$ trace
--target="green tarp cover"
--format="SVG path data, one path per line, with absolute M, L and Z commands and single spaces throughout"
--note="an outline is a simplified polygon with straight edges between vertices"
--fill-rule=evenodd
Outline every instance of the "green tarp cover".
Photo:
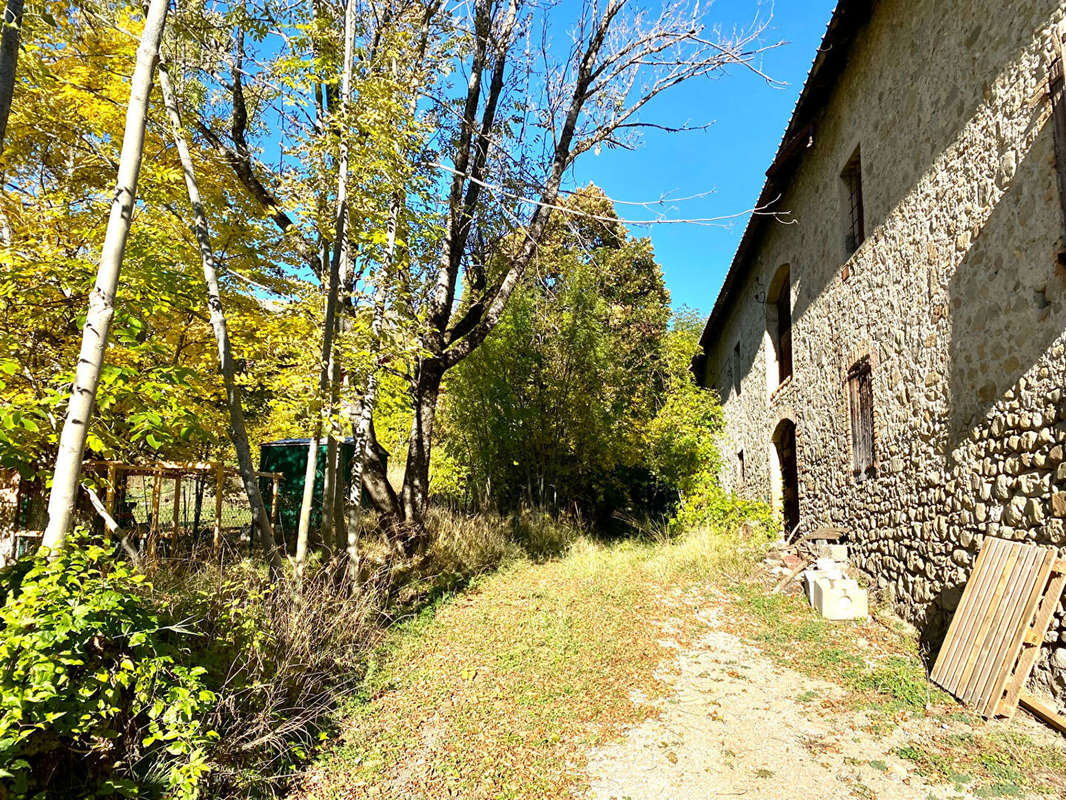
M 281 534 L 287 537 L 295 536 L 298 526 L 300 509 L 303 497 L 309 439 L 288 439 L 260 444 L 260 471 L 283 474 L 279 489 L 277 524 Z M 314 484 L 311 526 L 313 530 L 320 527 L 327 445 L 323 442 L 319 447 Z M 340 470 L 347 482 L 355 444 L 349 439 L 340 443 Z M 261 478 L 261 490 L 268 505 L 272 489 L 270 479 Z

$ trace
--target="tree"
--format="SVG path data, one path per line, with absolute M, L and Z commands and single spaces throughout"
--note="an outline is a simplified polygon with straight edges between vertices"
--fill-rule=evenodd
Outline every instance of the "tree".
M 211 326 L 217 343 L 219 367 L 224 382 L 230 437 L 237 455 L 240 473 L 251 511 L 253 527 L 259 532 L 261 543 L 273 572 L 281 570 L 281 559 L 268 512 L 261 496 L 255 466 L 252 459 L 242 404 L 240 388 L 237 384 L 227 321 L 219 287 L 217 263 L 189 148 L 187 143 L 176 96 L 165 65 L 161 65 L 159 82 L 170 120 L 175 145 L 182 167 L 192 214 L 192 229 L 200 250 L 204 280 L 206 285 Z
M 114 309 L 114 300 L 133 213 L 142 156 L 150 93 L 168 8 L 168 0 L 151 0 L 147 10 L 131 85 L 117 184 L 113 198 L 95 287 L 90 297 L 74 384 L 60 439 L 49 504 L 49 522 L 41 544 L 52 549 L 62 548 L 70 528 L 78 489 L 82 458 Z
M 331 395 L 330 386 L 331 378 L 335 380 L 333 345 L 337 327 L 336 317 L 342 278 L 342 268 L 347 273 L 349 261 L 348 242 L 348 137 L 342 133 L 339 141 L 336 167 L 335 224 L 333 251 L 330 259 L 323 325 L 317 396 L 321 400 Z M 322 418 L 319 414 L 314 424 L 314 435 L 310 438 L 305 470 L 304 487 L 297 538 L 296 557 L 297 570 L 302 573 L 306 560 L 313 495 L 322 428 Z M 343 57 L 341 73 L 340 106 L 340 120 L 346 120 L 350 105 L 355 39 L 355 0 L 347 0 L 345 4 Z M 326 505 L 332 509 L 333 505 L 331 496 L 336 483 L 336 446 L 332 445 L 328 451 Z
M 28 31 L 20 59 L 20 92 L 3 155 L 5 175 L 16 190 L 0 198 L 12 229 L 11 271 L 0 279 L 0 303 L 13 306 L 19 280 L 43 288 L 24 302 L 59 323 L 44 332 L 28 310 L 0 320 L 0 461 L 39 462 L 54 453 L 53 419 L 60 387 L 76 385 L 58 458 L 57 506 L 72 506 L 71 467 L 86 452 L 217 452 L 220 431 L 233 427 L 225 398 L 243 385 L 251 430 L 315 432 L 320 423 L 332 443 L 347 426 L 359 444 L 346 525 L 325 534 L 327 542 L 351 550 L 360 476 L 397 543 L 410 551 L 422 545 L 438 401 L 446 376 L 482 347 L 533 266 L 546 259 L 557 231 L 589 222 L 610 223 L 609 208 L 568 206 L 563 178 L 576 159 L 601 147 L 633 147 L 646 124 L 639 118 L 652 98 L 678 84 L 737 65 L 757 71 L 761 25 L 727 38 L 707 30 L 704 13 L 680 0 L 649 16 L 631 0 L 584 0 L 575 10 L 573 48 L 551 43 L 558 15 L 521 0 L 477 0 L 468 6 L 399 2 L 344 5 L 354 22 L 342 35 L 338 4 L 295 5 L 263 0 L 228 7 L 184 6 L 167 44 L 188 68 L 181 93 L 189 158 L 197 164 L 204 226 L 213 229 L 218 301 L 225 304 L 234 365 L 232 379 L 215 374 L 219 340 L 201 306 L 202 253 L 174 202 L 188 172 L 160 136 L 161 109 L 144 98 L 141 149 L 150 154 L 139 178 L 137 226 L 128 225 L 133 203 L 124 191 L 125 233 L 98 237 L 92 205 L 125 155 L 115 147 L 119 122 L 121 78 L 95 48 L 121 55 L 129 20 L 106 4 L 43 0 L 54 13 L 39 15 L 47 35 Z M 114 261 L 115 243 L 129 241 L 121 291 L 131 302 L 93 311 L 76 380 L 58 365 L 74 362 L 75 316 L 95 251 Z M 397 418 L 392 392 L 405 380 L 410 402 L 409 434 L 388 443 L 405 474 L 398 491 L 387 482 L 379 433 Z M 102 424 L 77 436 L 94 402 Z M 104 366 L 104 318 L 117 336 Z M 19 352 L 26 337 L 42 344 L 32 355 Z M 331 490 L 343 484 L 330 457 Z M 299 558 L 306 557 L 310 533 L 304 525 Z M 311 335 L 323 342 L 316 354 L 303 345 Z M 572 284 L 596 277 L 575 268 Z M 580 423 L 589 430 L 606 429 L 591 417 Z M 388 408 L 378 411 L 379 387 L 384 388 Z M 301 339 L 281 343 L 290 327 Z
M 438 401 L 445 374 L 477 349 L 500 320 L 510 298 L 541 245 L 558 201 L 564 174 L 580 155 L 604 146 L 632 147 L 634 133 L 645 125 L 638 116 L 653 98 L 684 81 L 714 74 L 733 64 L 754 69 L 761 26 L 727 39 L 708 31 L 703 10 L 680 2 L 666 5 L 658 15 L 649 15 L 632 0 L 584 0 L 572 30 L 572 47 L 552 48 L 548 10 L 523 8 L 518 0 L 479 0 L 471 5 L 462 62 L 467 76 L 456 97 L 448 94 L 452 84 L 443 81 L 433 99 L 440 112 L 442 160 L 451 177 L 437 201 L 443 208 L 441 243 L 434 262 L 428 269 L 425 304 L 420 311 L 419 351 L 410 371 L 413 417 L 401 495 L 395 499 L 386 486 L 374 494 L 385 514 L 407 523 L 406 550 L 413 551 L 425 543 L 424 521 L 429 489 L 429 469 Z M 492 250 L 503 259 L 500 270 L 490 276 L 485 266 Z M 517 47 L 525 33 L 541 43 L 539 53 Z M 470 292 L 466 303 L 455 302 L 459 285 Z M 498 247 L 504 237 L 514 235 L 511 250 Z M 541 23 L 540 37 L 531 26 Z
M 353 0 L 341 43 L 331 6 L 315 4 L 312 25 L 303 18 L 285 19 L 286 12 L 263 14 L 288 27 L 286 52 L 269 54 L 267 66 L 256 72 L 245 65 L 261 63 L 262 54 L 252 55 L 264 32 L 242 15 L 235 15 L 230 80 L 223 88 L 231 101 L 229 130 L 221 131 L 204 118 L 197 129 L 232 169 L 239 182 L 318 281 L 324 297 L 319 357 L 314 369 L 319 381 L 309 392 L 308 419 L 312 435 L 307 460 L 308 475 L 314 467 L 324 424 L 328 443 L 323 521 L 329 526 L 333 505 L 329 497 L 343 482 L 336 479 L 335 439 L 346 416 L 357 429 L 361 399 L 369 396 L 359 378 L 370 377 L 348 347 L 360 303 L 392 280 L 387 228 L 416 228 L 404 199 L 417 188 L 422 167 L 417 165 L 428 126 L 416 120 L 417 99 L 407 78 L 435 71 L 436 59 L 446 59 L 431 33 L 439 5 L 432 1 L 423 8 L 404 3 L 362 8 Z M 294 167 L 283 171 L 271 168 L 258 156 L 252 136 L 268 114 L 276 114 L 295 130 L 293 146 L 282 153 L 295 156 Z M 305 559 L 310 536 L 311 495 L 304 498 L 297 561 Z M 339 525 L 336 533 L 324 531 L 324 542 L 346 548 L 345 525 Z M 349 171 L 344 167 L 349 161 L 361 169 Z M 398 260 L 404 269 L 409 262 L 405 255 Z M 371 300 L 384 313 L 384 304 Z
M 17 62 L 23 15 L 23 0 L 7 0 L 2 21 L 3 29 L 0 35 L 0 154 L 3 150 L 7 123 L 12 104 L 15 84 Z
M 58 434 L 77 362 L 85 302 L 92 288 L 105 233 L 100 211 L 111 202 L 137 45 L 138 10 L 99 3 L 47 0 L 28 17 L 22 42 L 18 101 L 12 110 L 3 162 L 6 187 L 0 195 L 0 215 L 7 233 L 0 276 L 0 466 L 17 468 L 27 480 L 45 473 L 55 461 Z M 175 461 L 229 460 L 225 390 L 218 373 L 216 348 L 203 298 L 202 270 L 196 242 L 187 226 L 187 213 L 179 213 L 185 189 L 181 167 L 169 142 L 166 119 L 156 93 L 150 106 L 138 190 L 137 218 L 129 233 L 107 351 L 86 442 L 86 457 L 130 461 L 158 458 L 160 453 Z M 270 403 L 292 410 L 307 403 L 293 366 L 301 355 L 281 333 L 300 338 L 308 321 L 304 304 L 311 285 L 288 268 L 269 221 L 257 220 L 254 200 L 245 196 L 229 169 L 194 137 L 189 140 L 194 159 L 203 169 L 197 177 L 216 239 L 220 287 L 227 308 L 239 382 L 245 385 L 246 411 L 253 428 L 263 429 Z M 191 14 L 168 16 L 168 44 L 203 69 L 211 69 L 212 59 L 186 31 Z M 209 90 L 193 80 L 186 80 L 185 104 L 192 120 L 205 111 Z
M 630 238 L 602 191 L 590 185 L 561 203 L 563 213 L 553 218 L 534 263 L 512 297 L 499 325 L 474 352 L 451 372 L 444 384 L 440 440 L 449 460 L 466 466 L 470 478 L 464 492 L 481 501 L 507 507 L 528 499 L 538 505 L 565 507 L 575 505 L 592 514 L 607 514 L 637 501 L 646 506 L 647 498 L 637 495 L 651 484 L 643 432 L 661 403 L 669 298 L 648 241 Z

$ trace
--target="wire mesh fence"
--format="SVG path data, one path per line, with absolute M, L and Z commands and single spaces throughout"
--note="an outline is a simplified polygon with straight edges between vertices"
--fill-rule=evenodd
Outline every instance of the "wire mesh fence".
M 155 549 L 161 545 L 168 550 L 180 545 L 240 548 L 252 543 L 252 515 L 241 477 L 237 471 L 219 464 L 126 464 L 118 462 L 86 462 L 86 476 L 92 480 L 108 514 L 114 519 L 122 534 L 142 548 Z M 264 503 L 273 520 L 277 520 L 279 488 L 281 477 L 279 473 L 257 472 Z
M 208 556 L 211 552 L 250 553 L 253 544 L 260 544 L 252 529 L 252 512 L 239 471 L 219 463 L 182 464 L 166 462 L 132 464 L 112 461 L 87 461 L 83 463 L 82 486 L 75 512 L 75 524 L 104 533 L 105 525 L 101 510 L 115 521 L 123 545 L 142 554 Z M 0 470 L 0 567 L 37 550 L 47 520 L 45 483 L 38 479 L 26 479 L 11 470 Z M 295 544 L 295 528 L 289 532 L 287 522 L 298 518 L 299 508 L 292 510 L 293 498 L 282 493 L 283 472 L 256 472 L 258 486 L 279 543 Z

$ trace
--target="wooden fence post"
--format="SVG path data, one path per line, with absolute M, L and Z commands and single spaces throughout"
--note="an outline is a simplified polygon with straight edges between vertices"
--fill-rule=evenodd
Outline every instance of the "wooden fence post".
M 213 549 L 217 553 L 221 545 L 221 529 L 222 507 L 224 480 L 224 466 L 220 461 L 216 466 L 215 508 L 213 543 Z
M 181 498 L 182 480 L 182 474 L 179 472 L 175 478 L 174 483 L 174 500 L 173 523 L 173 539 L 177 540 L 180 523 Z
M 150 557 L 154 557 L 156 546 L 156 540 L 159 528 L 159 518 L 162 478 L 162 467 L 157 467 L 154 473 L 154 480 L 152 500 L 152 516 L 149 534 L 148 548 Z
M 277 472 L 273 474 L 271 512 L 270 511 L 272 529 L 276 527 L 278 509 L 279 487 L 279 476 Z
M 107 474 L 107 483 L 105 499 L 105 507 L 108 514 L 114 519 L 115 514 L 114 511 L 115 507 L 117 488 L 117 480 L 118 468 L 114 463 L 108 465 Z

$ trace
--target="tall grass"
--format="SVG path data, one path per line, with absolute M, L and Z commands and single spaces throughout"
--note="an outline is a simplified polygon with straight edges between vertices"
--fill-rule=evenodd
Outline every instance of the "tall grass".
M 749 574 L 754 565 L 764 557 L 773 538 L 767 529 L 759 525 L 707 525 L 676 533 L 664 524 L 641 526 L 638 536 L 607 544 L 584 535 L 571 545 L 570 558 L 575 568 L 591 575 L 606 569 L 616 573 L 620 581 L 629 579 L 625 573 L 632 571 L 631 579 L 646 578 L 661 584 L 701 583 L 713 580 L 730 585 Z
M 148 566 L 156 603 L 172 617 L 199 631 L 198 645 L 185 657 L 205 667 L 219 700 L 203 724 L 218 734 L 206 796 L 221 797 L 273 796 L 329 732 L 338 700 L 361 681 L 364 658 L 380 637 L 382 605 L 374 591 L 353 592 L 337 581 L 332 571 L 324 567 L 310 572 L 299 583 L 290 575 L 272 581 L 259 565 L 244 561 L 224 565 L 169 560 Z
M 579 517 L 568 515 L 556 516 L 537 508 L 524 506 L 508 517 L 492 512 L 464 514 L 440 508 L 431 511 L 429 523 L 432 536 L 429 561 L 434 567 L 457 575 L 470 576 L 493 570 L 510 561 L 523 558 L 537 560 L 562 555 L 575 540 L 590 533 L 588 527 Z
M 661 538 L 646 567 L 659 578 L 683 578 L 700 582 L 713 578 L 733 582 L 749 574 L 754 564 L 764 558 L 774 536 L 767 527 L 756 524 L 704 525 L 684 532 L 676 536 Z
M 146 564 L 154 604 L 168 617 L 199 633 L 184 659 L 208 669 L 209 682 L 219 699 L 202 725 L 218 734 L 205 797 L 271 797 L 283 794 L 288 783 L 323 741 L 329 740 L 338 705 L 361 686 L 369 656 L 393 620 L 405 617 L 447 592 L 456 591 L 472 579 L 515 561 L 545 559 L 563 552 L 588 531 L 579 520 L 557 517 L 528 507 L 511 516 L 488 514 L 467 515 L 436 509 L 430 516 L 431 545 L 422 556 L 400 563 L 370 524 L 364 529 L 365 566 L 359 586 L 353 590 L 329 564 L 314 564 L 300 581 L 288 572 L 272 579 L 261 564 L 247 560 L 215 562 L 192 559 L 160 559 Z

